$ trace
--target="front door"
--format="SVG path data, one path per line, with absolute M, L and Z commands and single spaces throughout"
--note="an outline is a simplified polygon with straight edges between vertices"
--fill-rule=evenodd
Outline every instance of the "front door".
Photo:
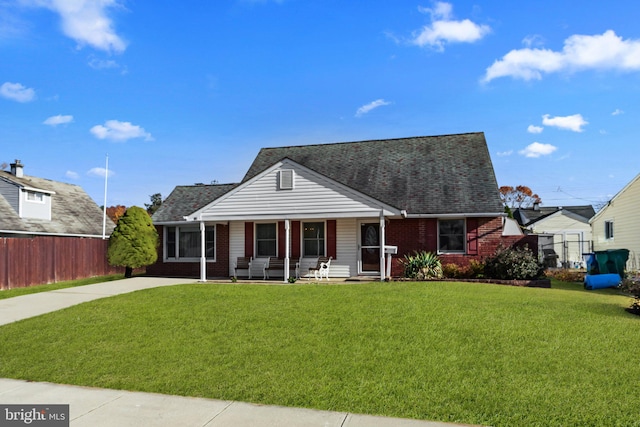
M 379 274 L 380 270 L 380 227 L 379 223 L 360 223 L 360 251 L 359 273 L 374 273 Z

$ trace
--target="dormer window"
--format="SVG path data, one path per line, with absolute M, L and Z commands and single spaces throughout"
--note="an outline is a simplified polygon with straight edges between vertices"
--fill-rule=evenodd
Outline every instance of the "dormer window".
M 26 200 L 29 201 L 33 202 L 44 203 L 44 193 L 40 192 L 32 191 L 27 191 L 25 192 L 26 196 Z

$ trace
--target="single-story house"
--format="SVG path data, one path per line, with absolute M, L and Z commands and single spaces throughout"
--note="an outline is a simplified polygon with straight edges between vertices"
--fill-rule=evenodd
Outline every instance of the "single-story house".
M 627 265 L 627 271 L 638 271 L 640 267 L 640 173 L 619 192 L 600 210 L 590 220 L 595 251 L 601 251 L 621 249 L 630 250 Z
M 25 175 L 23 164 L 17 159 L 10 167 L 10 171 L 0 170 L 0 253 L 6 254 L 0 257 L 0 288 L 19 287 L 104 274 L 113 272 L 106 262 L 106 241 L 101 237 L 110 235 L 115 226 L 109 218 L 104 221 L 103 212 L 81 187 L 71 184 Z
M 263 267 L 270 257 L 283 259 L 292 271 L 297 264 L 302 277 L 316 264 L 319 257 L 331 257 L 330 277 L 345 278 L 361 275 L 384 278 L 403 274 L 398 258 L 419 250 L 437 252 L 443 261 L 461 264 L 493 254 L 499 245 L 513 243 L 522 236 L 502 236 L 504 213 L 491 160 L 483 132 L 462 134 L 267 148 L 261 149 L 240 183 L 220 185 L 193 185 L 176 187 L 152 217 L 162 241 L 157 264 L 147 267 L 148 274 L 194 276 L 202 279 L 233 276 L 236 259 L 244 257 L 252 259 L 252 277 L 263 277 Z M 394 253 L 394 262 L 389 263 L 385 251 Z
M 553 267 L 576 268 L 585 268 L 585 254 L 592 251 L 592 236 L 589 221 L 595 214 L 593 206 L 589 205 L 554 207 L 543 207 L 536 203 L 530 208 L 518 208 L 513 211 L 513 215 L 521 227 L 528 232 L 542 236 L 548 236 L 548 239 L 540 241 L 539 249 L 549 258 L 553 257 L 556 261 Z

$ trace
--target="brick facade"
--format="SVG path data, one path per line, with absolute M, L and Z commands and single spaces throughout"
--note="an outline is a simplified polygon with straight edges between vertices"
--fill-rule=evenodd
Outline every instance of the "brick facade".
M 443 264 L 453 263 L 463 266 L 468 265 L 471 259 L 480 261 L 492 254 L 501 246 L 506 247 L 528 245 L 531 250 L 537 252 L 537 236 L 533 235 L 525 236 L 502 236 L 502 218 L 473 218 L 467 220 L 467 248 L 474 248 L 463 254 L 444 254 L 439 256 Z M 390 220 L 386 227 L 386 244 L 398 246 L 398 254 L 393 257 L 391 276 L 396 277 L 402 276 L 403 268 L 400 261 L 406 254 L 411 254 L 417 251 L 437 252 L 438 232 L 437 219 L 406 219 Z M 200 277 L 200 262 L 163 262 L 163 241 L 164 235 L 162 226 L 156 226 L 160 239 L 157 263 L 147 267 L 147 274 L 151 275 L 172 277 Z M 229 264 L 229 229 L 228 225 L 217 224 L 216 229 L 216 262 L 207 262 L 207 278 L 230 277 Z
M 443 254 L 439 256 L 443 264 L 453 263 L 462 266 L 468 265 L 471 260 L 481 261 L 489 255 L 493 255 L 500 246 L 506 247 L 527 245 L 532 251 L 537 252 L 537 236 L 502 236 L 502 218 L 496 217 L 492 218 L 475 218 L 467 220 L 467 249 L 474 247 L 473 251 L 468 250 L 466 254 Z M 386 228 L 386 240 L 389 245 L 394 245 L 398 247 L 398 254 L 393 259 L 391 276 L 398 277 L 403 274 L 403 267 L 400 262 L 405 254 L 411 254 L 417 251 L 437 252 L 438 232 L 437 219 L 433 218 L 417 219 L 390 220 Z
M 158 261 L 146 269 L 148 275 L 156 276 L 175 277 L 200 277 L 200 262 L 163 262 L 164 237 L 163 226 L 156 226 L 160 240 L 160 244 L 158 248 Z M 228 225 L 217 224 L 215 232 L 216 238 L 216 262 L 207 262 L 207 268 L 206 275 L 208 278 L 221 277 L 230 277 L 229 270 L 229 229 Z

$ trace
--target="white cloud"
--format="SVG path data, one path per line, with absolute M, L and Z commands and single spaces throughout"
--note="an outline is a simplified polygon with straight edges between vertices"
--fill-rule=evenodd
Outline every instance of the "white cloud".
M 530 158 L 537 158 L 546 155 L 550 154 L 557 150 L 557 147 L 549 144 L 545 144 L 537 142 L 534 142 L 518 152 L 520 154 Z
M 15 83 L 5 82 L 0 87 L 0 96 L 9 99 L 19 102 L 23 103 L 31 101 L 35 98 L 35 90 L 31 88 L 28 88 L 19 83 Z
M 95 177 L 99 177 L 104 178 L 106 174 L 107 176 L 107 171 L 105 168 L 101 167 L 97 167 L 90 169 L 87 173 L 87 175 Z M 108 173 L 108 177 L 111 177 L 115 175 L 115 174 L 116 173 L 109 169 Z
M 113 60 L 103 60 L 95 58 L 92 58 L 88 63 L 88 64 L 91 68 L 98 69 L 102 69 L 119 68 L 119 66 L 117 62 Z
M 52 116 L 46 119 L 43 123 L 44 124 L 52 126 L 57 126 L 57 125 L 70 123 L 74 120 L 72 115 L 58 115 L 56 116 Z
M 151 134 L 145 131 L 145 129 L 139 126 L 131 124 L 130 122 L 123 122 L 116 120 L 107 120 L 104 125 L 98 125 L 94 126 L 89 130 L 97 139 L 107 139 L 115 141 L 124 141 L 136 138 L 143 138 L 147 141 L 153 140 Z
M 79 180 L 79 174 L 76 172 L 68 170 L 65 174 L 65 176 L 71 179 L 77 180 L 78 178 Z
M 384 101 L 384 99 L 379 99 L 374 101 L 359 108 L 358 109 L 355 115 L 356 117 L 360 117 L 366 114 L 372 110 L 382 106 L 388 105 L 391 103 L 389 102 Z
M 541 79 L 543 74 L 565 71 L 576 71 L 592 69 L 601 70 L 640 71 L 640 40 L 624 40 L 615 34 L 611 29 L 600 35 L 573 35 L 566 39 L 562 51 L 558 52 L 547 49 L 535 49 L 527 48 L 511 51 L 487 68 L 483 81 L 487 82 L 500 77 L 508 77 L 519 78 L 524 80 Z
M 510 156 L 513 152 L 513 150 L 507 150 L 509 151 L 497 152 L 497 154 L 498 156 L 503 157 Z
M 617 110 L 614 110 L 611 114 L 615 116 L 617 115 L 624 114 L 624 111 L 620 109 L 615 109 Z
M 543 125 L 556 127 L 561 129 L 570 130 L 576 132 L 581 132 L 584 130 L 581 128 L 589 123 L 579 114 L 569 116 L 561 117 L 557 116 L 555 117 L 551 117 L 546 113 L 543 117 Z
M 530 35 L 526 37 L 525 37 L 522 42 L 525 46 L 529 47 L 536 46 L 540 46 L 544 44 L 543 42 L 543 38 L 539 35 Z
M 112 21 L 107 14 L 109 8 L 123 8 L 117 0 L 24 0 L 24 3 L 39 7 L 45 7 L 57 13 L 61 19 L 62 30 L 65 35 L 75 40 L 81 46 L 88 45 L 96 49 L 111 52 L 123 52 L 126 48 L 126 43 L 114 30 Z
M 428 46 L 440 51 L 444 51 L 444 45 L 448 43 L 472 43 L 481 39 L 491 31 L 490 27 L 486 25 L 479 25 L 468 19 L 460 20 L 452 20 L 452 4 L 444 2 L 436 2 L 434 8 L 419 8 L 420 12 L 431 14 L 431 24 L 423 27 L 412 39 L 412 43 L 421 47 Z
M 539 126 L 531 125 L 529 125 L 527 129 L 527 132 L 534 134 L 538 134 L 543 132 L 544 128 Z

